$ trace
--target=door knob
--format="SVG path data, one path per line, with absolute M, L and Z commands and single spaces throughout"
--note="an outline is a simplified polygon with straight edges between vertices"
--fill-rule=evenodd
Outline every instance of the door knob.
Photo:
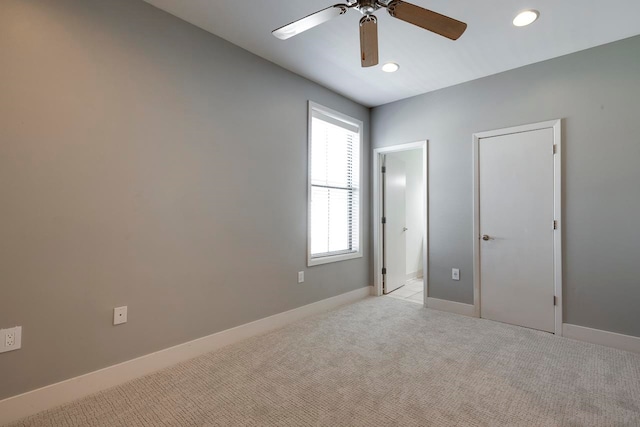
M 487 241 L 491 239 L 490 236 L 485 234 L 485 235 L 482 236 L 482 240 Z

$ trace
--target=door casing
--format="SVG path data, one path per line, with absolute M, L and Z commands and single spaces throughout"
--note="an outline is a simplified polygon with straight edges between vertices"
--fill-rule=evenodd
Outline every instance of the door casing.
M 373 183 L 373 219 L 374 282 L 372 293 L 373 296 L 383 296 L 383 277 L 382 273 L 383 259 L 382 234 L 382 178 L 381 167 L 382 163 L 381 159 L 382 155 L 391 153 L 418 149 L 422 149 L 423 175 L 423 184 L 425 192 L 424 203 L 423 207 L 424 211 L 424 231 L 423 242 L 424 252 L 422 261 L 423 267 L 424 287 L 425 305 L 427 300 L 428 290 L 428 237 L 428 173 L 427 169 L 428 161 L 428 140 L 421 141 L 373 149 L 372 169 Z
M 481 298 L 480 255 L 480 240 L 481 236 L 480 223 L 479 158 L 479 146 L 481 139 L 551 128 L 554 136 L 554 217 L 557 227 L 554 233 L 554 295 L 556 299 L 554 314 L 555 335 L 562 336 L 563 309 L 562 278 L 562 236 L 563 232 L 562 203 L 562 119 L 537 123 L 478 133 L 473 134 L 473 198 L 474 220 L 473 228 L 474 284 L 474 315 L 480 318 Z

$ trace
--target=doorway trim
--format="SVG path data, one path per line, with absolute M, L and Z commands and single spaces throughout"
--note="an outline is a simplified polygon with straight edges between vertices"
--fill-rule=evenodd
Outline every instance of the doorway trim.
M 553 128 L 554 140 L 554 215 L 557 226 L 554 235 L 554 294 L 556 301 L 554 312 L 555 335 L 562 336 L 563 307 L 562 264 L 562 236 L 563 232 L 562 207 L 562 119 L 548 121 L 473 134 L 473 215 L 474 219 L 473 228 L 473 242 L 474 312 L 476 318 L 481 316 L 480 250 L 480 216 L 479 167 L 479 144 L 481 139 L 486 138 L 545 129 Z
M 428 285 L 428 181 L 428 140 L 414 142 L 378 148 L 373 150 L 372 168 L 373 182 L 373 246 L 374 268 L 374 284 L 372 294 L 375 296 L 383 296 L 383 281 L 382 272 L 383 258 L 382 235 L 382 186 L 381 157 L 386 154 L 397 152 L 421 149 L 422 151 L 424 199 L 423 206 L 424 213 L 423 256 L 422 262 L 423 266 L 423 284 L 424 300 L 423 305 L 426 305 Z

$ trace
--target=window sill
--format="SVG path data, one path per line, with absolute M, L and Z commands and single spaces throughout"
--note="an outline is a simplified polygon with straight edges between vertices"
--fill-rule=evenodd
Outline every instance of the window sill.
M 361 251 L 358 252 L 345 254 L 335 255 L 323 257 L 314 258 L 308 257 L 307 267 L 325 264 L 347 260 L 351 259 L 360 258 L 363 256 Z

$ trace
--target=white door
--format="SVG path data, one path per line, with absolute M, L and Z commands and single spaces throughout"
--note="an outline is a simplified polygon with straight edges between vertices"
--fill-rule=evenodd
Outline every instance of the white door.
M 383 201 L 383 216 L 385 220 L 383 227 L 384 265 L 386 272 L 384 279 L 384 293 L 386 294 L 404 285 L 406 281 L 406 169 L 405 162 L 390 155 L 386 155 L 384 161 L 385 172 L 383 176 L 384 186 Z
M 554 134 L 552 128 L 480 139 L 478 148 L 479 158 L 479 176 L 480 264 L 480 303 L 481 317 L 554 333 L 554 161 L 553 154 Z

